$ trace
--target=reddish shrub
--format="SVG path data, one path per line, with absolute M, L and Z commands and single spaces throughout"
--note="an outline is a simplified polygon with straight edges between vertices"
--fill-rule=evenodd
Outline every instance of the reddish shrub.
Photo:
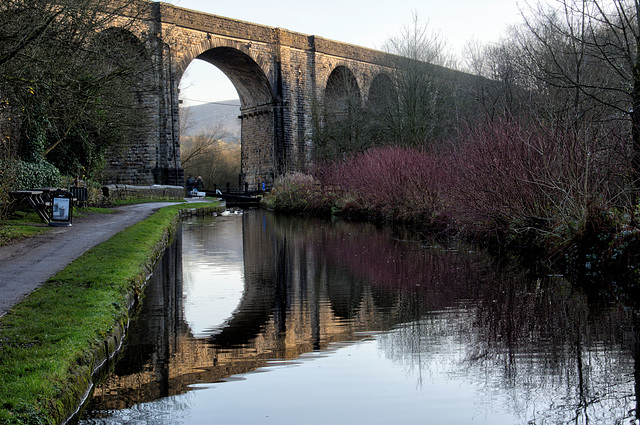
M 528 231 L 564 233 L 583 226 L 588 217 L 610 208 L 618 195 L 625 189 L 618 176 L 626 168 L 622 151 L 610 137 L 601 137 L 587 129 L 580 131 L 548 131 L 542 128 L 525 128 L 515 123 L 502 122 L 489 124 L 468 133 L 467 139 L 454 156 L 453 174 L 454 180 L 449 192 L 451 212 L 459 221 L 462 226 L 481 232 L 509 229 L 518 232 Z
M 512 122 L 490 123 L 469 131 L 465 139 L 451 155 L 441 155 L 407 148 L 391 147 L 374 148 L 349 158 L 322 166 L 314 174 L 315 178 L 298 175 L 287 177 L 291 181 L 274 191 L 278 203 L 307 211 L 339 211 L 351 217 L 361 215 L 393 221 L 417 224 L 423 227 L 441 230 L 445 226 L 469 235 L 485 235 L 495 233 L 500 237 L 526 235 L 522 242 L 528 244 L 531 238 L 557 236 L 566 240 L 584 231 L 590 219 L 612 209 L 625 192 L 625 175 L 629 162 L 619 138 L 610 134 L 602 135 L 590 128 L 567 131 L 548 131 L 542 128 L 524 127 Z
M 384 147 L 371 149 L 342 162 L 337 162 L 321 168 L 319 175 L 323 185 L 333 188 L 350 202 L 351 209 L 355 203 L 363 210 L 374 212 L 387 219 L 412 222 L 420 220 L 430 224 L 442 214 L 442 203 L 440 187 L 443 171 L 440 161 L 427 153 L 405 148 Z
M 334 203 L 333 196 L 329 191 L 322 190 L 319 183 L 312 175 L 297 172 L 287 174 L 277 178 L 274 183 L 274 187 L 266 200 L 267 206 L 275 210 L 292 212 L 297 213 L 306 213 L 321 214 L 325 212 L 330 212 L 332 203 Z

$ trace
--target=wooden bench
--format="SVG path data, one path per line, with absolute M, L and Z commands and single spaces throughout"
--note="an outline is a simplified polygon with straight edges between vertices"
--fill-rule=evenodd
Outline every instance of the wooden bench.
M 45 200 L 45 193 L 41 190 L 17 190 L 9 193 L 16 208 L 21 204 L 25 202 L 32 207 L 44 223 L 50 223 L 50 215 L 47 206 L 47 200 Z
M 88 189 L 85 187 L 70 187 L 69 190 L 72 195 L 74 199 L 74 204 L 77 206 L 86 206 L 88 202 Z

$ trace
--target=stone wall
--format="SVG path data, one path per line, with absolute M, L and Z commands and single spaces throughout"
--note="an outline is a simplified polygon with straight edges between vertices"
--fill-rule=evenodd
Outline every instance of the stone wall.
M 274 158 L 277 154 L 275 147 L 274 121 L 276 117 L 270 108 L 262 111 L 248 112 L 243 112 L 242 117 L 242 140 L 250 140 L 250 143 L 244 143 L 242 147 L 241 158 L 241 165 L 244 182 L 248 183 L 251 190 L 258 189 L 263 181 L 269 185 L 273 182 L 275 172 L 274 167 Z
M 181 186 L 158 185 L 146 186 L 124 185 L 114 185 L 107 185 L 102 187 L 103 196 L 112 200 L 143 199 L 157 199 L 180 200 L 185 197 L 185 188 Z

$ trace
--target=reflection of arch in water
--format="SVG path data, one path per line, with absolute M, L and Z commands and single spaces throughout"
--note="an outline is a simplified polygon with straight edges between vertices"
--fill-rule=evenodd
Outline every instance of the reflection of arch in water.
M 338 318 L 345 319 L 349 319 L 353 318 L 362 302 L 364 293 L 364 286 L 361 280 L 353 278 L 346 269 L 342 272 L 338 271 L 332 276 L 327 279 L 327 294 L 334 313 Z
M 276 239 L 270 234 L 266 234 L 261 232 L 251 233 L 263 228 L 255 223 L 254 214 L 244 214 L 243 221 L 244 292 L 238 306 L 221 331 L 211 336 L 210 340 L 213 345 L 223 348 L 237 348 L 248 344 L 259 335 L 272 318 L 286 320 L 286 301 L 283 306 L 282 298 L 286 296 L 286 291 L 283 287 L 287 281 L 287 266 L 286 243 L 278 244 Z M 282 322 L 277 327 L 285 327 Z M 246 221 L 251 221 L 248 226 Z
M 210 342 L 215 346 L 226 349 L 231 348 L 238 348 L 248 344 L 262 331 L 270 319 L 276 300 L 276 291 L 274 285 L 267 281 L 262 281 L 258 280 L 249 285 L 245 284 L 245 291 L 241 300 L 238 306 L 230 318 L 220 329 L 221 330 L 210 337 Z
M 441 283 L 424 280 L 420 287 L 414 284 L 409 286 L 414 292 L 405 291 L 405 303 L 410 303 L 428 287 L 432 290 L 447 292 L 436 305 L 441 309 L 449 305 L 449 291 L 473 296 L 468 300 L 478 307 L 468 311 L 470 316 L 460 316 L 460 324 L 465 332 L 475 329 L 468 342 L 470 357 L 461 359 L 461 367 L 479 367 L 484 371 L 493 368 L 499 375 L 492 374 L 489 390 L 504 377 L 509 394 L 513 392 L 513 373 L 526 374 L 533 369 L 532 378 L 523 384 L 530 388 L 530 382 L 540 382 L 539 388 L 544 391 L 566 381 L 572 390 L 576 388 L 575 381 L 583 382 L 582 357 L 596 359 L 593 368 L 586 369 L 588 379 L 587 396 L 596 395 L 587 405 L 584 397 L 565 398 L 551 414 L 562 413 L 568 408 L 571 414 L 580 413 L 579 408 L 586 412 L 592 400 L 597 404 L 609 400 L 612 407 L 619 407 L 617 387 L 611 383 L 628 384 L 630 374 L 621 346 L 625 343 L 623 334 L 614 330 L 640 327 L 636 321 L 629 323 L 629 311 L 616 306 L 617 315 L 602 311 L 603 317 L 589 309 L 584 295 L 575 290 L 570 298 L 566 297 L 567 287 L 546 279 L 531 281 L 490 275 L 482 279 L 465 279 L 467 285 L 459 286 L 458 279 Z M 281 348 L 282 338 L 271 317 L 264 332 L 278 335 L 267 341 L 267 347 L 256 345 L 245 350 L 216 350 L 204 340 L 193 341 L 183 338 L 178 318 L 180 302 L 179 289 L 165 286 L 156 292 L 159 300 L 145 299 L 148 306 L 165 313 L 164 319 L 151 316 L 152 321 L 160 322 L 161 328 L 143 327 L 137 332 L 145 338 L 144 344 L 155 344 L 157 352 L 148 359 L 155 362 L 140 368 L 140 375 L 115 383 L 102 393 L 103 402 L 113 408 L 149 401 L 166 395 L 183 393 L 193 388 L 192 384 L 214 382 L 267 365 L 267 358 L 291 358 L 301 352 L 310 352 L 310 342 L 296 338 L 294 329 L 288 350 L 275 351 Z M 307 233 L 301 238 L 282 228 L 266 230 L 259 250 L 273 250 L 257 267 L 261 271 L 254 274 L 255 289 L 245 295 L 249 298 L 259 297 L 262 290 L 268 299 L 275 292 L 292 289 L 291 284 L 276 280 L 271 273 L 286 264 L 285 274 L 314 290 L 314 286 L 333 278 L 325 272 L 327 263 L 310 261 L 312 250 L 296 254 L 291 247 L 298 247 L 313 236 Z M 415 342 L 446 338 L 438 319 L 425 326 L 422 321 L 412 323 L 404 340 L 390 339 L 393 358 L 402 359 L 431 353 L 427 344 L 418 347 Z M 549 362 L 543 358 L 544 352 L 537 349 L 532 353 L 542 363 L 526 358 L 521 351 L 538 339 L 555 348 Z M 439 280 L 447 275 L 461 276 L 456 271 L 460 263 L 448 263 L 439 268 L 411 261 L 417 268 L 426 269 Z M 343 332 L 334 336 L 334 341 L 353 340 L 353 329 L 324 327 L 325 332 Z M 283 302 L 261 309 L 266 312 L 293 308 L 286 297 Z M 375 291 L 375 285 L 365 286 L 363 303 L 372 302 L 369 294 Z M 617 375 L 595 375 L 604 363 Z M 117 400 L 112 394 L 125 388 L 125 397 Z M 331 290 L 336 296 L 345 291 L 339 285 Z M 379 316 L 371 323 L 379 331 L 381 321 Z M 612 351 L 603 350 L 603 340 L 611 344 Z M 397 312 L 386 325 L 394 325 L 398 319 Z M 291 264 L 312 264 L 311 270 Z M 496 352 L 491 348 L 507 345 L 507 349 Z M 630 393 L 624 393 L 625 403 L 634 396 Z M 558 301 L 571 303 L 560 310 Z M 325 246 L 311 242 L 323 253 Z M 481 383 L 485 384 L 486 374 L 481 373 Z M 537 311 L 535 317 L 528 317 L 530 311 Z M 243 338 L 252 339 L 250 330 Z M 244 320 L 239 320 L 237 327 L 242 328 Z M 503 361 L 505 368 L 495 367 Z M 420 361 L 419 367 L 429 362 Z M 122 372 L 132 373 L 133 369 Z M 162 381 L 154 381 L 160 376 Z

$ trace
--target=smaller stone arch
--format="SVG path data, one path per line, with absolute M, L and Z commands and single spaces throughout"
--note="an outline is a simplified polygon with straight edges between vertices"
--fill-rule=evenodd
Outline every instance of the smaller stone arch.
M 111 54 L 121 54 L 123 46 L 127 46 L 131 48 L 131 50 L 127 51 L 127 57 L 132 56 L 139 58 L 145 55 L 145 47 L 143 42 L 133 33 L 130 30 L 116 26 L 106 28 L 96 34 L 92 42 L 94 47 L 104 47 L 104 53 Z M 108 49 L 112 51 L 107 51 Z
M 372 144 L 380 144 L 387 143 L 393 139 L 392 129 L 394 120 L 397 115 L 398 105 L 398 95 L 396 83 L 393 76 L 383 71 L 375 75 L 370 84 L 365 108 L 365 112 L 368 122 L 367 128 L 368 132 L 368 138 Z
M 343 120 L 351 114 L 359 110 L 362 106 L 362 94 L 357 79 L 351 70 L 347 66 L 340 65 L 333 69 L 327 80 L 324 95 L 324 103 L 325 115 L 327 119 L 332 119 Z
M 397 89 L 392 76 L 387 73 L 381 72 L 376 75 L 371 82 L 368 93 L 366 105 L 368 110 L 375 111 L 387 107 L 391 104 L 397 102 Z

